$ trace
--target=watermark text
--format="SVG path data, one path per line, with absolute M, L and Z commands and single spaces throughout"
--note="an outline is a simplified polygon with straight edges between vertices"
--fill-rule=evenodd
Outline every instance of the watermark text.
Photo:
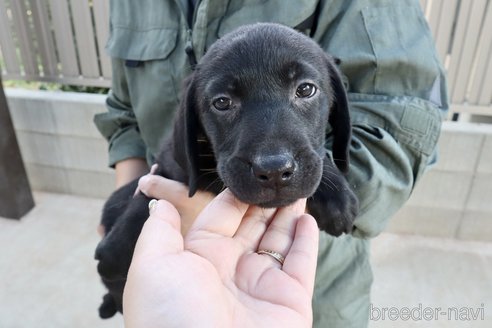
M 477 307 L 450 307 L 446 308 L 425 306 L 420 303 L 416 306 L 412 307 L 403 307 L 399 308 L 395 307 L 378 307 L 371 304 L 370 309 L 370 321 L 383 321 L 387 320 L 394 321 L 436 321 L 440 320 L 457 321 L 474 321 L 485 320 L 485 310 L 483 302 Z

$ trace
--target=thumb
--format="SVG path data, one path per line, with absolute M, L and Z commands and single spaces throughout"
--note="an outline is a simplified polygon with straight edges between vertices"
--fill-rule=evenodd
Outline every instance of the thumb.
M 180 215 L 174 206 L 170 203 L 164 200 L 159 200 L 150 210 L 150 216 L 144 225 L 141 232 L 136 245 L 133 260 L 151 257 L 160 257 L 164 255 L 177 253 L 183 251 L 183 238 L 180 232 Z

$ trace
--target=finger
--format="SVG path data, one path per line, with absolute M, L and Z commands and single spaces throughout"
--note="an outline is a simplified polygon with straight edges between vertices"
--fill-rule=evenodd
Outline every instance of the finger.
M 179 214 L 173 205 L 168 202 L 160 199 L 154 206 L 150 214 L 149 218 L 144 225 L 137 242 L 134 254 L 134 258 L 151 257 L 159 257 L 166 254 L 173 254 L 183 250 L 183 239 L 180 232 L 180 218 Z
M 237 198 L 236 199 L 228 188 L 212 200 L 199 215 L 187 234 L 187 239 L 193 239 L 207 235 L 215 237 L 232 237 L 236 232 L 248 208 L 247 204 L 240 202 Z
M 305 214 L 300 217 L 297 221 L 293 242 L 285 258 L 282 270 L 295 279 L 312 295 L 313 292 L 317 260 L 319 234 L 319 230 L 315 220 L 311 215 Z
M 154 163 L 156 164 L 154 164 L 151 166 L 149 174 L 151 175 L 155 174 L 155 173 L 158 168 L 158 164 Z
M 254 251 L 258 249 L 258 245 L 261 239 L 271 222 L 277 210 L 275 209 L 267 209 L 254 206 L 250 206 L 244 216 L 233 238 L 243 244 L 244 250 L 250 250 Z
M 174 204 L 181 204 L 183 201 L 183 199 L 188 199 L 188 187 L 182 183 L 169 179 L 163 177 L 158 175 L 149 175 L 142 176 L 139 180 L 138 185 L 138 189 L 148 197 L 158 199 L 164 199 Z
M 153 175 L 157 169 L 158 168 L 158 164 L 153 164 L 151 167 L 150 172 L 146 175 Z M 134 192 L 133 197 L 135 197 L 141 192 L 140 187 L 138 184 Z M 139 181 L 140 183 L 140 178 Z
M 257 248 L 259 250 L 264 250 L 273 251 L 282 255 L 285 257 L 291 247 L 295 235 L 297 219 L 303 214 L 305 213 L 306 199 L 302 199 L 289 206 L 279 209 L 266 231 Z M 280 264 L 269 256 L 262 255 L 274 261 L 271 263 Z
M 189 198 L 189 189 L 185 184 L 156 175 L 146 175 L 139 180 L 139 188 L 148 198 L 164 199 L 172 203 L 178 210 L 182 217 L 182 226 L 184 235 L 191 225 L 191 224 L 206 205 L 216 196 L 209 192 L 203 191 L 197 191 L 193 197 Z

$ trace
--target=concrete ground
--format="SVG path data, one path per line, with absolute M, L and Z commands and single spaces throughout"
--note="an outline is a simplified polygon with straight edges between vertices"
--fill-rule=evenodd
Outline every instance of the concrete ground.
M 99 199 L 78 197 L 60 194 L 35 193 L 37 207 L 20 221 L 0 219 L 0 305 L 0 328 L 49 327 L 123 327 L 121 315 L 105 321 L 98 318 L 96 311 L 104 290 L 97 275 L 93 252 L 99 239 L 95 231 L 103 201 Z M 371 327 L 492 327 L 492 243 L 464 241 L 385 233 L 374 240 L 372 246 L 372 258 L 375 278 L 371 314 Z

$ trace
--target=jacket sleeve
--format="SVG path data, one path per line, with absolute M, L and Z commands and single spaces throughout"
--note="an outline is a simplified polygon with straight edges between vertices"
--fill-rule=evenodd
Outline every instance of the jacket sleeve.
M 383 230 L 391 216 L 401 208 L 410 195 L 417 181 L 436 158 L 436 144 L 439 136 L 442 117 L 448 106 L 446 83 L 443 70 L 437 56 L 432 38 L 418 1 L 408 0 L 395 1 L 375 0 L 333 0 L 321 2 L 317 27 L 314 37 L 328 53 L 341 59 L 341 71 L 346 79 L 353 130 L 350 154 L 351 163 L 348 179 L 360 202 L 360 213 L 355 223 L 354 235 L 358 237 L 374 237 Z
M 136 118 L 132 108 L 130 96 L 125 75 L 125 65 L 122 59 L 112 58 L 112 71 L 113 73 L 111 90 L 106 101 L 107 112 L 98 114 L 94 117 L 94 121 L 99 131 L 109 141 L 109 166 L 114 167 L 117 162 L 130 158 L 146 158 L 146 146 L 140 135 Z

